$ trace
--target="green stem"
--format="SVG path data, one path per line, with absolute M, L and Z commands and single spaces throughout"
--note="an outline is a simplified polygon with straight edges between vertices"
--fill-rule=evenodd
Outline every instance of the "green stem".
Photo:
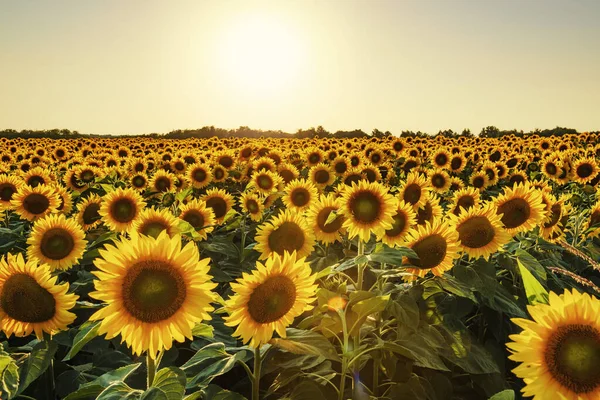
M 56 398 L 55 388 L 54 371 L 54 359 L 51 359 L 49 365 L 44 374 L 46 379 L 46 382 L 48 398 L 52 399 Z M 52 338 L 51 334 L 44 333 L 43 339 L 46 341 L 48 346 Z
M 147 387 L 150 388 L 153 384 L 156 371 L 156 365 L 155 360 L 151 357 L 149 352 L 148 351 L 146 355 L 147 365 Z
M 373 395 L 375 398 L 379 397 L 379 392 L 378 394 L 379 386 L 379 371 L 381 363 L 381 360 L 379 356 L 374 358 L 373 377 Z
M 357 286 L 356 290 L 362 290 L 364 270 L 366 266 L 366 264 L 361 264 L 356 268 L 358 269 Z M 360 256 L 364 254 L 364 243 L 362 240 L 358 239 L 358 256 Z
M 255 348 L 254 353 L 254 364 L 253 377 L 253 381 L 252 390 L 253 388 L 252 396 L 252 400 L 259 400 L 260 390 L 259 386 L 260 382 L 261 372 L 261 363 L 260 346 Z
M 343 310 L 338 310 L 338 314 L 341 319 L 342 323 L 343 343 L 342 362 L 341 379 L 338 400 L 344 400 L 344 396 L 346 379 L 347 370 L 348 368 L 349 336 L 346 322 L 345 313 Z

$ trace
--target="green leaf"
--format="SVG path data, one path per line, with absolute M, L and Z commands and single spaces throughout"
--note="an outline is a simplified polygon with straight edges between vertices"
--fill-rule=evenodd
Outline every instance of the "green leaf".
M 185 373 L 188 379 L 186 388 L 192 388 L 198 385 L 207 385 L 212 379 L 229 371 L 235 366 L 236 362 L 244 362 L 250 358 L 250 352 L 245 350 L 240 351 L 233 355 L 226 352 L 224 344 L 219 342 L 210 344 L 197 351 L 195 355 L 186 362 L 181 368 Z
M 517 263 L 522 277 L 525 290 L 529 302 L 531 305 L 540 303 L 543 304 L 548 304 L 548 293 L 540 283 L 522 263 L 520 259 L 517 259 Z
M 247 400 L 245 397 L 238 393 L 226 390 L 216 385 L 211 384 L 204 390 L 204 394 L 203 399 L 219 400 Z M 186 400 L 192 400 L 191 396 L 195 395 L 193 394 L 183 399 Z
M 148 400 L 179 400 L 183 398 L 185 392 L 186 378 L 185 373 L 180 369 L 176 367 L 167 367 L 159 370 L 154 379 L 152 386 L 142 395 L 141 399 Z
M 450 371 L 439 357 L 436 350 L 431 348 L 427 344 L 417 333 L 398 342 L 385 342 L 383 345 L 384 349 L 388 350 L 401 355 L 407 358 L 414 360 L 416 365 L 421 367 L 444 371 Z
M 102 184 L 100 185 L 102 188 L 107 194 L 115 190 L 114 186 L 107 184 Z
M 124 381 L 127 377 L 141 365 L 141 363 L 133 363 L 135 364 L 130 364 L 104 374 L 90 382 L 80 386 L 78 390 L 68 395 L 64 400 L 74 400 L 87 399 L 91 397 L 94 398 L 100 394 L 104 389 L 113 384 Z
M 336 220 L 337 216 L 337 211 L 335 210 L 331 210 L 329 213 L 324 225 L 325 226 L 332 223 Z
M 491 397 L 490 396 L 489 400 L 513 400 L 515 399 L 515 395 L 514 390 L 510 389 L 507 389 L 495 394 Z
M 334 346 L 329 340 L 319 333 L 311 331 L 301 330 L 292 328 L 288 328 L 286 331 L 286 338 L 275 338 L 268 342 L 274 346 L 295 354 L 304 354 L 320 356 L 336 361 L 341 361 Z
M 213 338 L 214 336 L 214 330 L 213 326 L 207 324 L 201 323 L 197 323 L 192 330 L 192 335 L 196 337 L 204 337 Z
M 26 362 L 21 368 L 19 381 L 20 381 L 19 387 L 17 393 L 20 394 L 47 369 L 56 352 L 58 345 L 53 341 L 44 340 L 37 343 L 33 348 Z
M 381 245 L 378 249 L 369 255 L 368 254 L 368 259 L 375 262 L 384 263 L 396 266 L 402 265 L 404 257 L 409 257 L 413 258 L 418 259 L 417 254 L 411 249 L 406 247 L 392 248 L 386 245 Z
M 524 266 L 538 278 L 543 281 L 546 281 L 547 277 L 546 270 L 533 256 L 526 251 L 520 248 L 516 250 L 515 254 Z
M 290 400 L 305 400 L 309 399 L 314 400 L 327 400 L 321 389 L 319 385 L 313 381 L 309 380 L 302 380 L 299 384 L 295 386 L 290 396 Z
M 443 276 L 439 277 L 438 276 L 434 277 L 432 281 L 436 282 L 443 289 L 448 292 L 461 297 L 467 298 L 476 303 L 478 302 L 472 291 L 469 287 L 462 282 L 458 280 L 454 277 L 448 274 L 444 274 Z
M 133 389 L 123 382 L 116 382 L 105 389 L 99 394 L 96 400 L 110 400 L 133 399 L 139 399 L 142 392 L 143 391 L 139 390 Z
M 63 361 L 67 361 L 73 358 L 83 347 L 86 344 L 97 336 L 100 325 L 100 321 L 90 322 L 88 321 L 81 326 L 73 341 L 73 345 L 68 353 L 63 359 Z
M 7 398 L 11 398 L 15 396 L 18 390 L 19 384 L 19 372 L 18 367 L 14 359 L 7 353 L 3 351 L 0 351 L 0 379 L 1 385 L 0 389 L 0 394 L 4 393 L 7 394 Z
M 359 320 L 375 313 L 383 311 L 386 307 L 390 298 L 389 294 L 384 296 L 376 296 L 368 299 L 362 300 L 354 304 L 351 309 L 357 314 L 357 320 Z
M 177 193 L 175 197 L 178 202 L 182 202 L 188 195 L 192 193 L 193 189 L 193 188 L 190 187 Z

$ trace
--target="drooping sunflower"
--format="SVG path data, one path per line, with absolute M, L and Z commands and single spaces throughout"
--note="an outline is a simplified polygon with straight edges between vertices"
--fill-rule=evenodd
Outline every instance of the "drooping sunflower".
M 393 223 L 391 228 L 379 233 L 377 240 L 381 241 L 391 247 L 399 246 L 403 244 L 409 231 L 416 223 L 416 214 L 412 206 L 402 200 L 399 200 L 395 215 L 393 215 Z
M 27 242 L 28 246 L 27 253 L 29 260 L 35 259 L 42 263 L 48 264 L 52 270 L 67 270 L 77 263 L 84 253 L 87 241 L 84 240 L 85 234 L 80 225 L 73 219 L 68 219 L 62 214 L 52 214 L 37 220 L 34 224 Z
M 26 219 L 32 221 L 45 216 L 56 211 L 60 204 L 60 199 L 58 195 L 51 186 L 41 185 L 32 188 L 26 185 L 22 185 L 12 197 L 11 204 L 15 211 L 22 219 Z
M 598 318 L 599 300 L 586 294 L 582 294 L 575 290 L 565 290 L 564 294 L 549 293 L 549 303 L 527 306 L 532 319 L 513 318 L 512 322 L 524 329 L 518 334 L 510 335 L 511 342 L 506 344 L 511 354 L 508 358 L 521 364 L 512 371 L 517 377 L 522 378 L 526 385 L 522 390 L 523 396 L 541 400 L 548 399 L 568 399 L 591 400 L 600 398 L 600 371 L 598 367 L 600 360 L 600 322 Z
M 205 202 L 208 207 L 212 209 L 215 217 L 215 224 L 221 224 L 224 220 L 228 212 L 232 209 L 233 203 L 233 199 L 232 195 L 221 189 L 214 188 L 207 191 L 205 195 L 201 198 Z
M 253 221 L 259 221 L 262 219 L 265 206 L 263 200 L 254 192 L 243 192 L 239 199 L 240 206 L 244 212 L 248 214 Z
M 450 214 L 452 228 L 458 232 L 460 243 L 460 248 L 471 258 L 477 258 L 482 257 L 487 260 L 494 253 L 503 246 L 510 241 L 512 236 L 504 229 L 500 217 L 496 213 L 495 207 L 491 202 L 481 207 L 472 207 L 467 210 L 462 209 L 458 216 Z
M 312 182 L 301 179 L 296 179 L 287 184 L 284 188 L 284 193 L 282 199 L 283 203 L 291 210 L 296 212 L 301 213 L 308 209 L 316 199 L 318 195 L 317 189 Z
M 294 318 L 313 308 L 312 304 L 316 299 L 315 293 L 318 287 L 315 283 L 315 276 L 312 272 L 309 264 L 294 252 L 290 254 L 286 251 L 284 255 L 273 254 L 264 264 L 257 262 L 255 270 L 250 274 L 244 273 L 241 279 L 231 283 L 231 287 L 234 293 L 226 302 L 226 309 L 230 315 L 225 318 L 225 325 L 232 327 L 237 327 L 233 335 L 241 338 L 244 344 L 248 343 L 252 347 L 258 347 L 270 341 L 275 331 L 281 338 L 286 338 L 286 327 L 293 323 Z
M 342 193 L 340 201 L 341 207 L 340 211 L 346 218 L 343 224 L 343 228 L 347 229 L 350 240 L 356 236 L 368 243 L 372 232 L 378 235 L 384 230 L 393 228 L 393 216 L 396 211 L 398 200 L 388 193 L 388 189 L 380 183 L 374 182 L 367 182 L 363 180 L 358 183 L 344 189 Z
M 260 259 L 265 259 L 275 252 L 283 257 L 285 251 L 292 252 L 296 251 L 299 257 L 305 257 L 311 254 L 315 241 L 314 233 L 309 227 L 305 219 L 302 215 L 289 210 L 281 211 L 279 215 L 264 223 L 258 227 L 255 238 L 257 243 L 253 249 L 261 252 Z
M 406 180 L 400 189 L 399 196 L 400 199 L 410 204 L 417 209 L 425 204 L 430 187 L 427 182 L 426 178 L 417 172 L 410 172 L 407 177 Z
M 207 234 L 214 231 L 215 219 L 213 210 L 207 206 L 203 200 L 195 199 L 180 207 L 181 212 L 179 218 L 189 223 L 199 235 L 198 240 L 207 240 Z
M 161 232 L 165 231 L 171 238 L 181 232 L 178 226 L 177 220 L 168 209 L 146 208 L 140 213 L 139 217 L 134 220 L 129 231 L 130 232 L 136 232 L 139 234 L 150 236 L 156 238 Z
M 581 184 L 585 184 L 594 179 L 599 172 L 599 168 L 595 159 L 590 157 L 578 159 L 573 165 L 573 180 Z
M 445 271 L 450 270 L 453 265 L 453 260 L 458 257 L 460 248 L 459 236 L 456 230 L 452 229 L 447 222 L 437 219 L 432 223 L 428 222 L 410 230 L 407 235 L 405 246 L 410 248 L 416 253 L 419 258 L 415 259 L 407 257 L 404 258 L 403 263 L 407 272 L 411 273 L 416 277 L 423 277 L 430 271 L 437 276 L 443 275 Z
M 44 332 L 54 334 L 67 328 L 75 319 L 76 315 L 68 311 L 75 306 L 78 295 L 67 293 L 69 289 L 69 283 L 57 284 L 57 276 L 52 277 L 48 266 L 43 264 L 39 266 L 35 260 L 24 261 L 22 254 L 13 255 L 9 253 L 0 260 L 0 328 L 9 339 L 12 334 L 18 337 L 23 337 L 35 332 L 37 338 L 41 340 Z
M 11 203 L 12 198 L 23 184 L 23 181 L 14 175 L 0 174 L 0 206 L 4 209 L 11 209 L 14 207 Z
M 100 251 L 101 258 L 97 258 L 94 263 L 99 270 L 92 273 L 99 278 L 94 282 L 95 290 L 89 296 L 108 304 L 91 316 L 89 320 L 100 320 L 99 335 L 106 334 L 108 340 L 121 334 L 121 339 L 131 348 L 134 354 L 140 355 L 147 350 L 151 358 L 156 358 L 158 351 L 171 349 L 173 341 L 182 342 L 187 338 L 192 339 L 192 327 L 200 321 L 212 319 L 208 313 L 214 309 L 209 303 L 216 301 L 216 297 L 212 291 L 216 286 L 209 274 L 209 259 L 200 259 L 196 243 L 190 242 L 182 249 L 182 239 L 178 234 L 171 238 L 164 231 L 157 238 L 132 234 L 131 239 L 122 239 Z
M 105 195 L 102 200 L 102 204 L 99 213 L 103 218 L 104 223 L 110 230 L 117 232 L 124 232 L 130 230 L 137 218 L 139 218 L 146 205 L 141 196 L 134 189 L 128 188 L 118 188 Z
M 101 215 L 99 213 L 100 208 L 102 203 L 102 199 L 98 195 L 94 194 L 86 199 L 78 205 L 77 220 L 79 224 L 83 227 L 84 231 L 88 231 L 95 228 L 102 223 Z
M 313 229 L 316 239 L 325 244 L 332 243 L 336 241 L 341 241 L 341 234 L 344 230 L 342 227 L 345 217 L 339 213 L 340 205 L 339 199 L 330 194 L 331 195 L 321 195 L 318 201 L 315 201 L 307 213 L 307 224 Z M 331 212 L 335 212 L 336 214 L 334 219 L 327 223 Z
M 546 215 L 540 192 L 532 188 L 528 182 L 523 184 L 515 184 L 512 188 L 506 187 L 501 195 L 497 197 L 494 201 L 497 208 L 496 212 L 501 216 L 501 220 L 505 227 L 508 233 L 512 235 L 531 230 L 543 222 Z

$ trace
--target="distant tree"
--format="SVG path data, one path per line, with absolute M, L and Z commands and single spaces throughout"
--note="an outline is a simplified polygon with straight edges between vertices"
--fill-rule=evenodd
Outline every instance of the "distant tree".
M 482 137 L 498 137 L 500 132 L 498 128 L 494 126 L 488 126 L 482 129 L 479 136 Z
M 465 137 L 473 137 L 473 135 L 470 129 L 468 128 L 464 128 L 460 135 L 460 136 Z

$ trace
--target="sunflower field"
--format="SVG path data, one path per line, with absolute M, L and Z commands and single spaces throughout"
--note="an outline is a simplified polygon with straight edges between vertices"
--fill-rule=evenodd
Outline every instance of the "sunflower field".
M 600 167 L 600 134 L 588 133 L 555 137 L 401 137 L 276 139 L 223 138 L 170 140 L 158 138 L 0 139 L 0 399 L 220 399 L 357 400 L 380 399 L 455 400 L 470 399 L 600 399 Z

